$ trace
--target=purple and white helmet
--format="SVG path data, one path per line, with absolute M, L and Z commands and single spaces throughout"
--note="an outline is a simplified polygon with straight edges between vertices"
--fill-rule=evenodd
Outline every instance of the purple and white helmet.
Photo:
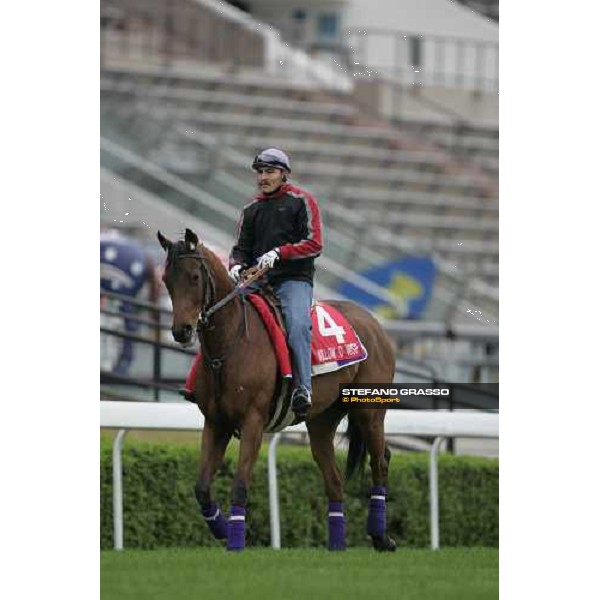
M 269 166 L 283 169 L 289 173 L 291 173 L 291 168 L 288 156 L 281 150 L 277 148 L 268 148 L 263 150 L 256 155 L 252 164 L 252 168 L 256 170 L 256 169 Z

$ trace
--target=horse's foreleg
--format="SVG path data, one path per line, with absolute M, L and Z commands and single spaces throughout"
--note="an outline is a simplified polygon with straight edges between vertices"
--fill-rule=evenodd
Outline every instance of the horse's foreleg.
M 349 416 L 359 428 L 361 436 L 365 443 L 369 454 L 372 477 L 372 486 L 370 490 L 369 508 L 367 524 L 367 533 L 371 536 L 374 548 L 380 551 L 396 551 L 396 542 L 386 534 L 386 504 L 388 473 L 388 468 L 391 455 L 385 443 L 384 430 L 384 424 L 385 411 L 370 409 L 351 411 Z
M 264 419 L 255 411 L 251 411 L 246 418 L 241 429 L 239 458 L 237 471 L 232 485 L 231 496 L 231 504 L 227 540 L 227 550 L 240 551 L 245 548 L 245 530 L 246 506 L 252 473 L 261 445 L 264 426 Z
M 328 512 L 328 548 L 333 551 L 346 549 L 345 538 L 345 519 L 343 511 L 343 483 L 342 476 L 335 462 L 334 437 L 337 426 L 341 419 L 341 415 L 325 414 L 317 416 L 306 424 L 309 432 L 312 455 L 319 467 L 323 476 L 325 491 L 329 501 Z
M 227 539 L 227 522 L 216 501 L 211 499 L 210 486 L 218 468 L 222 462 L 225 450 L 232 435 L 224 431 L 207 421 L 202 436 L 200 470 L 198 479 L 195 486 L 195 494 L 203 516 L 211 532 L 216 539 Z

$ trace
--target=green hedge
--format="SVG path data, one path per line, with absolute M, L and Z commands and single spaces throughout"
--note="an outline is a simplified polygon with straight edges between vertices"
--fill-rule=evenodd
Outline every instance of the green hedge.
M 193 447 L 171 444 L 126 441 L 123 454 L 123 482 L 124 544 L 126 548 L 150 548 L 176 546 L 221 545 L 212 538 L 199 513 L 193 490 L 198 469 L 198 451 Z M 498 460 L 442 455 L 439 465 L 440 515 L 440 542 L 442 546 L 498 546 Z M 327 502 L 320 473 L 307 448 L 279 446 L 278 463 L 282 547 L 325 547 L 327 538 Z M 388 516 L 389 531 L 400 546 L 425 547 L 429 545 L 429 510 L 428 457 L 422 453 L 392 456 L 389 479 Z M 247 545 L 268 546 L 270 541 L 266 452 L 262 452 L 255 470 L 248 508 L 247 529 Z M 345 506 L 348 545 L 363 546 L 371 544 L 365 533 L 367 510 L 367 495 L 370 482 L 367 469 L 365 476 L 352 481 L 346 488 Z M 113 548 L 112 461 L 110 445 L 104 442 L 101 446 L 101 548 Z M 229 489 L 234 471 L 237 445 L 233 444 L 213 485 L 213 495 L 225 511 L 228 506 Z M 346 454 L 339 454 L 338 459 L 342 467 Z

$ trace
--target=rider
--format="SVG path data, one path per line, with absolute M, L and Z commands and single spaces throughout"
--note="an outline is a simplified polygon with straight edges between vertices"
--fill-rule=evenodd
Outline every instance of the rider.
M 314 261 L 322 252 L 322 226 L 317 201 L 310 193 L 289 183 L 287 178 L 291 173 L 290 160 L 284 152 L 276 148 L 267 148 L 255 156 L 252 167 L 256 171 L 259 193 L 252 202 L 243 208 L 238 227 L 237 240 L 230 254 L 230 276 L 236 283 L 240 279 L 241 271 L 256 264 L 260 268 L 268 266 L 267 278 L 281 304 L 287 329 L 288 343 L 292 354 L 293 374 L 292 411 L 303 417 L 311 406 L 311 320 L 310 311 L 313 293 Z

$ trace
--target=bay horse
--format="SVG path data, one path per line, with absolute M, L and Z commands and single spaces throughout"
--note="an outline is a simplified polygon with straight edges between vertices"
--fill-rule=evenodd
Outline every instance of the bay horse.
M 243 550 L 245 545 L 245 521 L 249 487 L 277 386 L 278 371 L 276 357 L 266 328 L 253 306 L 245 304 L 237 295 L 213 312 L 212 308 L 234 290 L 234 285 L 219 258 L 201 242 L 193 231 L 186 229 L 184 239 L 173 242 L 157 232 L 158 240 L 167 254 L 163 279 L 173 304 L 172 334 L 176 342 L 189 347 L 198 333 L 204 360 L 198 369 L 195 386 L 195 399 L 206 420 L 201 445 L 199 474 L 195 487 L 195 495 L 204 518 L 215 538 L 227 540 L 227 550 Z M 346 479 L 363 466 L 369 452 L 372 478 L 367 530 L 377 551 L 394 551 L 396 542 L 387 535 L 385 507 L 390 452 L 385 443 L 384 432 L 385 409 L 343 404 L 338 401 L 339 384 L 392 383 L 395 369 L 395 357 L 392 343 L 377 320 L 364 309 L 351 302 L 326 300 L 347 318 L 368 352 L 367 360 L 313 378 L 313 403 L 306 420 L 312 455 L 321 471 L 329 503 L 328 524 L 328 549 L 345 550 L 345 521 L 343 511 L 343 480 L 334 457 L 334 435 L 342 417 L 348 416 L 349 449 L 346 466 Z M 230 494 L 230 514 L 227 520 L 211 496 L 211 483 L 221 463 L 227 446 L 234 432 L 239 433 L 240 442 L 238 463 Z

